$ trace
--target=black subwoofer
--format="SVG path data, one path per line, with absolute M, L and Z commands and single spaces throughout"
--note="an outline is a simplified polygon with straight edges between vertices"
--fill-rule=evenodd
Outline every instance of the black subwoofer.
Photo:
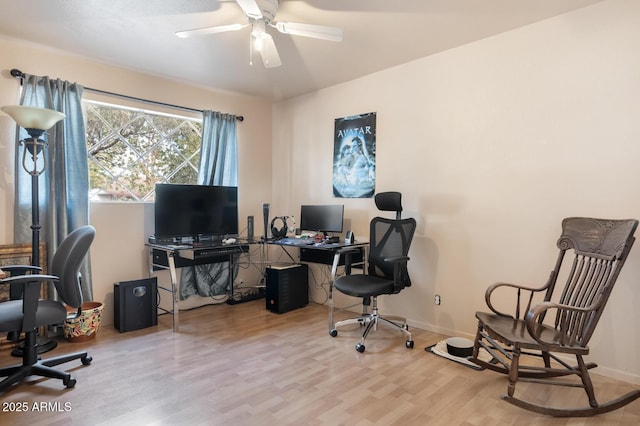
M 157 325 L 157 277 L 121 282 L 114 284 L 114 325 L 116 329 L 122 333 Z

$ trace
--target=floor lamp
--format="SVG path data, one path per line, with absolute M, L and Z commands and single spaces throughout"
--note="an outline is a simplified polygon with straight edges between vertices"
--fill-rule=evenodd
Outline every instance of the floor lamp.
M 39 250 L 40 236 L 39 197 L 39 176 L 45 171 L 47 162 L 46 153 L 47 142 L 40 138 L 45 132 L 65 117 L 64 113 L 49 109 L 24 106 L 4 106 L 0 109 L 14 119 L 18 125 L 26 130 L 30 137 L 19 142 L 24 146 L 21 163 L 25 171 L 31 176 L 32 194 L 32 253 L 31 262 L 32 266 L 39 266 L 40 255 Z M 46 352 L 56 347 L 55 340 L 43 339 L 38 344 L 38 353 Z M 20 347 L 13 354 L 20 355 Z

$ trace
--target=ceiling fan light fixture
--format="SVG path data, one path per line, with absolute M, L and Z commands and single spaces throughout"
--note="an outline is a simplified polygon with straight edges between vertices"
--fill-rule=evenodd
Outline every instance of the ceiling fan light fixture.
M 260 34 L 253 34 L 253 41 L 254 49 L 259 52 L 263 51 L 264 45 L 264 37 Z
M 258 20 L 253 23 L 251 35 L 253 46 L 254 49 L 259 52 L 263 50 L 265 41 L 268 37 L 265 31 L 265 26 L 264 21 Z

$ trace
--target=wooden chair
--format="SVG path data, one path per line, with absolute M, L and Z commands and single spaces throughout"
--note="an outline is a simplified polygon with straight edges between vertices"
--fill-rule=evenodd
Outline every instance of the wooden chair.
M 603 404 L 597 402 L 588 370 L 597 366 L 593 363 L 585 363 L 582 357 L 589 353 L 588 342 L 592 336 L 616 281 L 635 239 L 633 235 L 638 225 L 638 220 L 607 220 L 590 218 L 572 217 L 562 221 L 562 234 L 557 243 L 559 252 L 556 263 L 546 284 L 539 288 L 526 287 L 507 283 L 498 283 L 488 288 L 484 297 L 491 313 L 477 312 L 478 326 L 471 361 L 483 367 L 508 375 L 507 395 L 502 395 L 502 399 L 524 409 L 552 416 L 565 417 L 591 416 L 615 410 L 640 397 L 640 389 Z M 517 380 L 584 388 L 590 405 L 582 408 L 553 408 L 525 401 L 514 396 Z M 504 301 L 505 290 L 515 297 L 513 316 L 496 309 L 499 300 Z M 478 358 L 481 350 L 486 350 L 493 358 L 489 363 Z M 557 296 L 553 293 L 559 277 L 566 283 Z M 576 355 L 577 366 L 570 366 L 566 360 L 567 355 Z M 577 375 L 581 381 L 556 378 Z M 564 354 L 564 360 L 556 354 Z

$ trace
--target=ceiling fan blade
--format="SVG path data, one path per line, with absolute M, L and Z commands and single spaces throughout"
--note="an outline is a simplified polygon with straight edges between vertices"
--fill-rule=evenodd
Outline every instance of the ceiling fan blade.
M 241 24 L 233 24 L 229 25 L 217 26 L 203 28 L 180 31 L 176 32 L 175 35 L 181 38 L 187 38 L 193 36 L 197 36 L 232 31 L 237 31 L 245 28 L 248 24 L 243 25 Z
M 343 38 L 343 33 L 342 29 L 334 27 L 316 25 L 290 22 L 278 22 L 269 24 L 275 28 L 281 33 L 301 36 L 331 41 L 340 42 Z
M 262 40 L 262 45 L 259 51 L 263 61 L 265 68 L 273 68 L 278 67 L 282 65 L 275 43 L 271 35 L 267 33 L 263 33 Z
M 255 19 L 259 19 L 263 17 L 262 11 L 255 0 L 236 0 L 236 1 L 245 14 L 249 17 Z

